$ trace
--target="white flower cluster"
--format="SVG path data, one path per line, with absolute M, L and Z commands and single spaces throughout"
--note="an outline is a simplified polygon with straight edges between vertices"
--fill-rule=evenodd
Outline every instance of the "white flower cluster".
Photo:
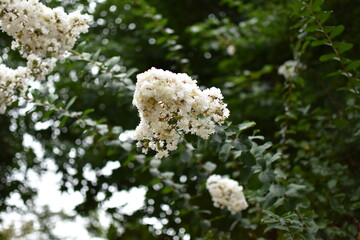
M 6 109 L 6 106 L 11 104 L 13 101 L 13 96 L 15 95 L 19 95 L 23 94 L 24 86 L 24 79 L 25 79 L 29 78 L 29 74 L 30 74 L 27 68 L 23 67 L 19 67 L 16 69 L 11 69 L 2 64 L 0 64 L 0 114 L 4 114 Z
M 222 208 L 227 208 L 232 214 L 236 214 L 238 212 L 247 208 L 248 204 L 245 198 L 243 191 L 243 187 L 238 184 L 238 182 L 228 178 L 223 177 L 219 175 L 211 175 L 207 180 L 206 187 L 210 193 L 213 202 L 215 207 Z
M 66 14 L 62 8 L 58 8 L 52 9 L 47 7 L 38 0 L 2 0 L 0 8 L 0 17 L 2 30 L 14 38 L 12 45 L 12 49 L 19 49 L 21 54 L 25 57 L 30 54 L 34 54 L 42 58 L 50 57 L 61 58 L 65 52 L 71 50 L 80 34 L 88 31 L 88 22 L 90 19 L 89 15 L 82 15 L 78 11 Z
M 287 79 L 291 78 L 297 74 L 299 70 L 304 69 L 305 67 L 303 64 L 296 60 L 288 60 L 282 65 L 278 68 L 278 74 L 281 75 L 282 75 Z
M 215 123 L 222 124 L 229 115 L 229 111 L 226 104 L 222 102 L 223 97 L 220 90 L 213 87 L 202 91 L 197 85 L 196 81 L 190 78 L 187 74 L 181 73 L 177 74 L 159 69 L 153 68 L 143 73 L 137 75 L 137 80 L 133 103 L 138 109 L 141 120 L 139 125 L 135 131 L 135 139 L 138 140 L 137 146 L 142 148 L 144 153 L 151 149 L 157 152 L 155 157 L 160 158 L 168 156 L 169 152 L 177 149 L 177 145 L 180 138 L 180 134 L 191 133 L 206 139 L 210 134 L 214 133 Z
M 27 67 L 18 67 L 17 69 L 13 69 L 9 68 L 3 64 L 0 64 L 0 114 L 4 114 L 7 106 L 11 104 L 14 100 L 14 96 L 23 96 L 27 89 L 28 83 L 35 80 L 44 80 L 46 75 L 51 72 L 54 67 L 55 63 L 52 59 L 42 59 L 38 57 L 32 54 L 27 57 Z
M 65 52 L 69 50 L 74 46 L 75 42 L 81 33 L 87 32 L 90 18 L 88 15 L 82 15 L 78 12 L 66 14 L 62 8 L 50 9 L 38 1 L 40 0 L 0 0 L 0 28 L 10 36 L 14 38 L 12 44 L 12 48 L 20 51 L 21 55 L 27 59 L 27 66 L 15 69 L 11 69 L 0 63 L 0 113 L 3 114 L 8 106 L 13 102 L 15 96 L 22 96 L 27 88 L 27 83 L 33 80 L 44 80 L 46 76 L 52 71 L 55 66 L 56 60 L 62 58 Z
M 27 69 L 31 72 L 31 76 L 35 79 L 40 80 L 40 81 L 45 79 L 46 75 L 47 75 L 54 69 L 56 62 L 55 58 L 43 59 L 33 54 L 30 54 L 27 58 Z

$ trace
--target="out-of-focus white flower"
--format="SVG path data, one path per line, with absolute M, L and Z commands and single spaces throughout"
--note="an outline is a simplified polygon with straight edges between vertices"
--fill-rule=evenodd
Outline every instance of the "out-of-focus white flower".
M 214 132 L 215 124 L 222 124 L 229 115 L 229 111 L 226 104 L 222 101 L 223 97 L 220 90 L 214 87 L 201 91 L 195 80 L 191 79 L 187 74 L 181 73 L 177 74 L 159 69 L 153 68 L 143 73 L 137 75 L 137 80 L 133 103 L 138 108 L 140 119 L 140 123 L 135 131 L 135 139 L 138 140 L 137 146 L 142 148 L 144 153 L 151 149 L 157 152 L 155 157 L 160 158 L 168 156 L 169 152 L 177 149 L 178 142 L 182 133 L 191 133 L 206 139 Z
M 238 184 L 238 182 L 228 178 L 223 177 L 219 175 L 211 175 L 207 180 L 206 187 L 210 193 L 213 202 L 215 207 L 222 208 L 227 208 L 232 214 L 236 214 L 238 212 L 247 208 L 248 204 L 245 198 L 243 191 L 243 187 Z
M 80 34 L 88 31 L 90 16 L 81 14 L 77 11 L 67 15 L 61 7 L 53 9 L 47 7 L 38 0 L 6 1 L 2 0 L 0 4 L 0 25 L 2 30 L 14 38 L 12 45 L 12 49 L 18 49 L 24 58 L 33 53 L 42 58 L 52 57 L 61 58 L 65 52 L 72 49 Z
M 233 45 L 229 45 L 226 50 L 227 53 L 231 56 L 235 54 L 236 52 L 236 47 Z
M 286 79 L 291 78 L 297 74 L 301 69 L 305 69 L 305 67 L 303 64 L 296 60 L 288 60 L 282 65 L 278 68 L 278 73 L 279 75 L 283 75 Z

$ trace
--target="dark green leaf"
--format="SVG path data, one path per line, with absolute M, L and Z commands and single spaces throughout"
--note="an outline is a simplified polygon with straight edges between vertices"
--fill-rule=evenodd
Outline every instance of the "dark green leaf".
M 45 112 L 42 116 L 40 120 L 44 120 L 50 117 L 55 111 L 56 110 L 49 110 Z
M 233 146 L 229 143 L 227 143 L 223 145 L 219 153 L 219 156 L 220 160 L 226 161 L 228 159 L 230 151 Z
M 120 59 L 120 57 L 118 56 L 114 56 L 116 57 L 113 57 L 106 61 L 104 64 L 106 66 L 110 69 L 115 66 L 115 65 L 119 63 Z
M 360 60 L 358 60 L 350 62 L 348 66 L 347 67 L 348 70 L 352 70 L 357 69 L 360 65 Z
M 331 60 L 339 60 L 336 55 L 335 53 L 329 53 L 331 54 L 326 54 L 321 56 L 319 60 L 322 62 L 323 62 Z
M 278 223 L 273 223 L 266 227 L 264 231 L 265 233 L 273 229 L 277 229 L 285 231 L 288 231 L 288 228 L 285 226 L 281 225 Z
M 70 99 L 70 100 L 67 104 L 65 108 L 65 110 L 67 110 L 73 105 L 77 98 L 77 96 L 74 96 L 74 97 Z
M 256 160 L 252 153 L 249 151 L 243 151 L 241 154 L 240 159 L 244 164 L 248 166 L 252 166 L 256 164 Z
M 239 133 L 247 129 L 254 127 L 256 124 L 255 122 L 245 122 L 243 123 L 238 125 L 238 131 Z
M 61 121 L 58 127 L 58 128 L 62 128 L 66 123 L 67 119 L 68 121 L 69 116 L 64 116 Z
M 323 40 L 318 40 L 311 43 L 311 46 L 315 46 L 314 47 L 327 44 L 328 43 L 327 39 L 321 39 Z
M 278 184 L 272 184 L 270 187 L 269 191 L 275 196 L 277 197 L 281 197 L 284 196 L 285 192 L 285 188 L 282 185 Z
M 353 44 L 344 42 L 334 42 L 335 49 L 336 47 L 340 53 L 343 53 L 353 48 Z
M 344 31 L 345 27 L 343 25 L 339 25 L 337 26 L 332 30 L 330 34 L 330 38 L 333 39 Z
M 319 19 L 320 23 L 324 23 L 330 16 L 332 13 L 332 11 L 322 11 L 318 13 L 317 18 Z
M 95 61 L 98 60 L 99 56 L 101 52 L 101 51 L 99 48 L 91 57 L 91 59 Z
M 315 0 L 312 4 L 312 9 L 315 11 L 319 11 L 320 9 L 320 8 L 324 2 L 324 0 Z
M 275 176 L 275 175 L 273 171 L 274 170 L 268 169 L 264 171 L 259 174 L 259 179 L 262 183 L 267 184 L 271 183 L 274 180 Z

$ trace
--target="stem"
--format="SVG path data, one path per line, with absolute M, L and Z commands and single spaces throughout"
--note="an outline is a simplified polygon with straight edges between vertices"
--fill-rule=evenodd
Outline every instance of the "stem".
M 309 4 L 304 1 L 301 2 L 307 7 L 305 8 L 307 8 L 317 24 L 320 28 L 322 33 L 323 33 L 329 44 L 333 50 L 335 54 L 339 60 L 340 63 L 343 71 L 348 80 L 356 95 L 359 96 L 359 93 L 356 88 L 351 78 L 350 74 L 347 70 L 344 63 L 343 59 L 339 52 L 335 47 L 332 40 L 327 32 L 326 32 L 324 27 L 313 10 Z
M 306 223 L 298 210 L 294 209 L 294 211 L 300 221 L 302 225 L 302 226 L 306 232 L 310 232 L 308 231 L 308 227 Z M 284 198 L 287 200 L 289 200 L 288 196 L 286 195 L 288 194 L 284 194 Z
M 85 57 L 80 53 L 76 51 L 72 50 L 69 52 L 79 57 L 83 60 L 95 65 L 100 68 L 103 72 L 110 73 L 111 73 L 110 69 L 102 64 L 102 63 L 99 62 L 94 60 L 88 59 Z M 115 75 L 114 77 L 116 78 Z
M 76 119 L 81 122 L 92 128 L 96 131 L 98 132 L 101 130 L 102 130 L 95 121 L 89 118 L 84 118 L 83 116 L 83 112 L 71 112 L 61 107 L 57 107 L 56 105 L 46 102 L 43 102 L 37 99 L 34 99 L 27 96 L 22 96 L 23 99 L 38 105 L 44 106 L 45 107 L 56 111 L 64 115 L 65 116 L 70 117 Z M 88 124 L 86 120 L 91 121 L 96 123 L 93 125 Z M 99 134 L 102 135 L 104 134 Z
M 23 99 L 38 105 L 44 106 L 51 109 L 59 112 L 65 115 L 66 116 L 78 119 L 82 119 L 81 116 L 81 114 L 73 112 L 71 112 L 63 108 L 59 107 L 58 107 L 55 105 L 47 102 L 43 102 L 37 99 L 34 99 L 27 96 L 22 96 Z
M 296 240 L 295 236 L 291 230 L 291 229 L 287 222 L 285 220 L 285 224 L 288 229 L 289 232 L 293 240 Z
M 294 211 L 297 216 L 303 225 L 305 231 L 308 232 L 308 227 L 306 223 L 298 210 L 294 209 Z

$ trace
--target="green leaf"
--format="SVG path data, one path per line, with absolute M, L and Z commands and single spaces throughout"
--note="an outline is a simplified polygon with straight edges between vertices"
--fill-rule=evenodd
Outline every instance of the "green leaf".
M 111 81 L 112 75 L 110 72 L 105 72 L 107 73 L 104 73 L 99 76 L 99 80 L 102 82 L 108 82 L 110 79 Z
M 322 62 L 323 62 L 331 60 L 339 60 L 336 55 L 335 53 L 329 53 L 331 54 L 326 54 L 321 56 L 319 60 Z
M 230 152 L 230 151 L 233 146 L 229 143 L 227 143 L 223 145 L 219 153 L 219 156 L 220 160 L 226 161 L 228 159 Z
M 307 188 L 306 187 L 305 185 L 295 184 L 289 184 L 287 187 L 286 195 L 290 197 L 296 197 L 298 196 L 300 191 L 302 191 Z
M 82 117 L 84 117 L 93 112 L 94 112 L 94 109 L 87 109 L 83 112 Z
M 262 183 L 267 184 L 271 183 L 274 180 L 275 176 L 275 175 L 273 171 L 274 170 L 268 169 L 264 171 L 259 174 L 259 179 Z
M 182 152 L 181 150 L 180 156 L 180 160 L 183 162 L 189 162 L 192 158 L 192 151 L 189 149 L 188 148 L 184 149 Z
M 353 44 L 352 43 L 340 42 L 334 42 L 334 47 L 338 49 L 339 53 L 343 53 L 353 48 Z
M 252 146 L 252 142 L 248 139 L 248 137 L 244 135 L 239 136 L 241 137 L 235 139 L 232 144 L 233 144 L 233 145 L 237 150 L 246 151 L 250 150 Z
M 65 108 L 65 110 L 67 110 L 73 105 L 77 98 L 77 96 L 74 96 L 74 97 L 70 99 L 70 100 L 67 104 Z
M 265 233 L 273 229 L 277 229 L 285 231 L 288 231 L 288 228 L 285 226 L 281 225 L 277 223 L 273 223 L 266 227 L 264 231 Z
M 55 108 L 60 108 L 64 106 L 65 104 L 65 102 L 60 102 L 55 105 L 57 107 Z
M 285 190 L 284 186 L 283 186 L 279 184 L 272 184 L 270 187 L 269 191 L 275 196 L 280 197 L 281 197 L 285 194 Z
M 319 29 L 318 25 L 312 24 L 310 25 L 304 29 L 304 32 L 308 32 L 308 33 L 316 31 L 319 31 Z
M 311 43 L 311 46 L 316 47 L 322 45 L 326 45 L 324 44 L 328 43 L 327 39 L 321 39 L 323 40 L 318 40 Z
M 113 57 L 106 61 L 104 64 L 106 66 L 110 69 L 113 67 L 118 63 L 119 63 L 120 59 L 120 57 L 118 56 L 114 56 L 116 57 Z
M 353 70 L 357 69 L 360 65 L 360 60 L 358 60 L 350 62 L 348 66 L 347 67 L 348 70 Z
M 174 189 L 171 187 L 168 186 L 164 187 L 161 191 L 162 194 L 167 194 L 173 191 Z
M 359 202 L 355 202 L 355 203 L 351 205 L 351 209 L 354 210 L 356 210 L 360 208 L 360 200 Z
M 53 114 L 55 110 L 48 110 L 50 111 L 46 111 L 42 116 L 40 120 L 40 121 L 48 118 Z
M 127 71 L 127 75 L 125 76 L 130 77 L 134 74 L 134 73 L 138 71 L 138 69 L 136 68 L 132 68 Z
M 336 185 L 337 184 L 337 180 L 335 179 L 330 179 L 332 180 L 328 181 L 327 185 L 329 189 L 333 189 Z
M 77 45 L 77 48 L 79 52 L 83 52 L 85 49 L 87 45 L 87 43 L 88 42 L 84 41 Z
M 247 185 L 247 189 L 256 190 L 258 190 L 262 186 L 264 185 L 260 182 L 259 178 L 259 174 L 252 174 L 250 178 L 248 180 Z
M 315 12 L 316 11 L 322 10 L 320 8 L 324 2 L 324 0 L 315 0 L 312 5 L 312 8 Z
M 231 225 L 229 229 L 231 231 L 235 230 L 234 229 L 240 222 L 241 221 L 237 220 L 235 221 L 231 224 Z
M 203 231 L 208 231 L 211 227 L 211 222 L 208 220 L 204 220 L 200 222 L 200 226 Z
M 332 11 L 322 11 L 317 14 L 317 18 L 319 19 L 320 23 L 324 23 L 330 16 L 332 13 Z
M 240 183 L 246 184 L 251 177 L 253 173 L 253 171 L 251 167 L 249 167 L 245 166 L 247 167 L 242 167 L 240 171 L 240 177 L 239 175 Z
M 257 124 L 254 122 L 245 122 L 238 125 L 238 133 L 240 133 L 245 130 L 251 128 L 255 126 Z
M 330 34 L 330 38 L 333 39 L 344 31 L 345 27 L 343 25 L 339 25 L 337 26 L 332 30 Z
M 61 121 L 58 127 L 58 128 L 62 128 L 66 123 L 67 119 L 68 121 L 69 116 L 64 116 Z
M 327 74 L 328 77 L 332 77 L 341 75 L 343 73 L 340 71 L 337 71 Z
M 277 197 L 275 196 L 270 192 L 269 192 L 261 199 L 260 203 L 261 202 L 263 208 L 266 208 L 270 206 L 273 206 L 277 200 Z
M 256 165 L 256 160 L 252 153 L 249 151 L 243 151 L 241 154 L 240 159 L 244 164 L 248 166 L 252 166 Z
M 99 48 L 92 56 L 91 59 L 95 61 L 98 59 L 101 51 Z

